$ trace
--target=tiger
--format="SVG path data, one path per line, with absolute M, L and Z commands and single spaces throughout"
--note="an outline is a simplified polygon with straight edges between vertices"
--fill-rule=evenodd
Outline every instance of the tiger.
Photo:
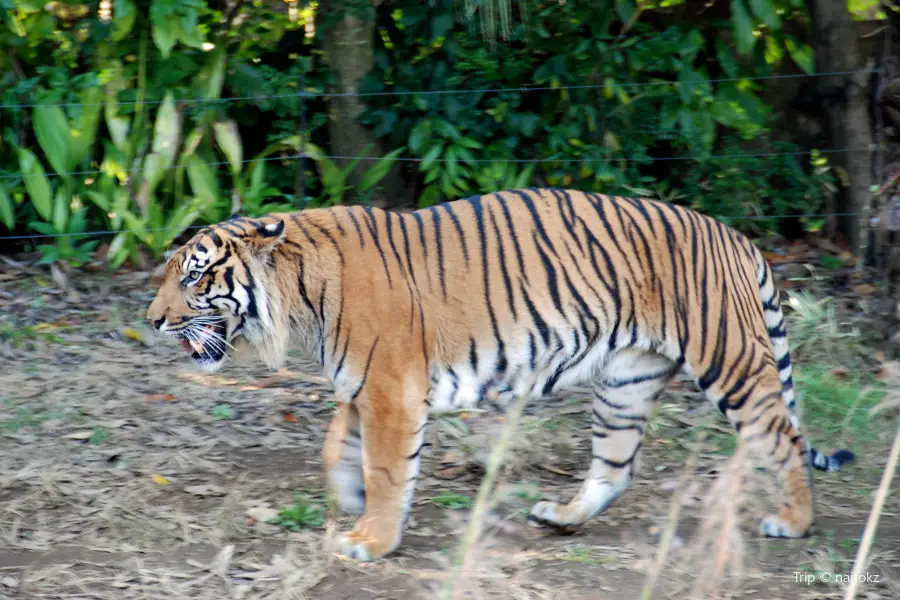
M 530 401 L 577 387 L 591 391 L 591 464 L 578 494 L 566 504 L 542 500 L 531 507 L 528 518 L 551 529 L 572 531 L 603 512 L 628 487 L 654 402 L 677 374 L 684 374 L 723 413 L 750 450 L 775 476 L 781 495 L 779 511 L 758 521 L 761 536 L 793 538 L 807 536 L 813 525 L 812 468 L 833 472 L 856 459 L 850 450 L 821 454 L 803 438 L 796 414 L 791 360 L 781 301 L 769 264 L 747 236 L 711 217 L 662 201 L 552 188 L 527 188 L 458 199 L 406 213 L 361 205 L 311 208 L 253 218 L 239 215 L 203 228 L 171 255 L 146 317 L 154 329 L 177 338 L 199 368 L 214 372 L 243 347 L 273 370 L 281 366 L 291 343 L 317 361 L 333 388 L 338 405 L 326 433 L 321 455 L 328 491 L 339 510 L 357 516 L 353 529 L 336 535 L 336 553 L 361 562 L 381 558 L 399 548 L 412 503 L 430 414 L 478 407 L 488 399 L 502 407 L 515 398 Z

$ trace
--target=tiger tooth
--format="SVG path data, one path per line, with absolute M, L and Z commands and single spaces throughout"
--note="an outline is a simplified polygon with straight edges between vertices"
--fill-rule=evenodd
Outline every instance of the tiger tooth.
M 200 355 L 203 351 L 203 345 L 195 341 L 190 341 L 190 344 L 193 349 Z

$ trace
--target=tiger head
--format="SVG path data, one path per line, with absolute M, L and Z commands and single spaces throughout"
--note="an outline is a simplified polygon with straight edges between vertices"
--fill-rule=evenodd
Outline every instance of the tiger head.
M 286 225 L 280 217 L 273 215 L 258 219 L 248 219 L 233 215 L 230 220 L 203 229 L 168 258 L 163 280 L 145 316 L 154 329 L 177 338 L 199 368 L 211 372 L 220 368 L 234 345 L 267 346 L 272 333 L 279 329 L 272 319 L 279 313 L 277 300 L 266 291 L 271 289 L 272 252 L 284 239 Z

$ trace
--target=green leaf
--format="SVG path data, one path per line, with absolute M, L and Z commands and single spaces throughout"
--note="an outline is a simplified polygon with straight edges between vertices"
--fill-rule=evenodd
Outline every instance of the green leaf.
M 703 79 L 697 72 L 689 68 L 683 68 L 679 71 L 678 80 L 678 92 L 681 99 L 684 104 L 691 104 L 700 90 L 699 87 Z
M 45 235 L 54 235 L 58 233 L 50 223 L 38 221 L 28 223 L 29 228 L 33 229 Z
M 109 213 L 111 208 L 108 201 L 106 196 L 98 191 L 92 190 L 85 190 L 84 193 L 91 201 L 105 213 Z
M 152 35 L 153 42 L 159 50 L 163 59 L 168 59 L 176 43 L 180 30 L 177 18 L 173 18 L 170 16 L 163 16 L 157 15 L 151 9 Z
M 5 225 L 8 230 L 12 231 L 15 226 L 15 208 L 4 187 L 0 185 L 0 221 Z
M 22 174 L 26 190 L 37 213 L 47 222 L 52 221 L 52 200 L 50 183 L 38 158 L 30 151 L 26 149 L 19 149 L 18 152 L 20 169 Z
M 87 211 L 86 207 L 83 207 L 72 214 L 67 227 L 67 231 L 70 233 L 83 233 L 87 231 Z
M 422 120 L 413 127 L 409 137 L 408 144 L 411 151 L 415 154 L 420 154 L 424 148 L 430 146 L 432 131 L 431 122 L 428 120 Z
M 127 258 L 129 249 L 127 244 L 128 236 L 128 232 L 119 232 L 112 240 L 106 254 L 107 260 L 110 266 L 114 269 L 122 265 Z
M 125 153 L 128 149 L 128 138 L 131 122 L 130 116 L 119 115 L 118 93 L 128 87 L 128 81 L 124 74 L 124 70 L 120 61 L 116 60 L 110 62 L 106 69 L 109 76 L 104 87 L 105 97 L 103 109 L 106 124 L 114 145 L 120 152 Z
M 767 36 L 765 39 L 765 47 L 764 56 L 767 64 L 775 66 L 780 64 L 784 56 L 784 50 L 779 42 L 779 40 L 773 36 Z
M 753 49 L 757 40 L 754 34 L 754 26 L 752 18 L 744 0 L 731 0 L 731 15 L 735 38 L 736 48 L 739 54 L 744 55 L 748 55 Z
M 192 191 L 195 196 L 203 201 L 204 205 L 210 204 L 214 204 L 220 196 L 215 173 L 206 162 L 196 155 L 190 155 L 186 161 L 186 168 Z
M 265 178 L 266 164 L 263 160 L 259 160 L 252 161 L 248 170 L 250 179 L 250 186 L 246 193 L 252 198 L 257 198 L 260 194 L 266 184 Z
M 462 147 L 470 149 L 479 149 L 483 148 L 483 144 L 474 139 L 467 137 L 461 137 L 456 141 L 456 145 L 462 146 Z
M 60 174 L 72 172 L 76 163 L 74 157 L 74 144 L 69 122 L 62 108 L 55 105 L 38 105 L 33 110 L 33 126 L 39 144 L 43 153 L 55 171 Z
M 635 10 L 635 6 L 633 0 L 615 0 L 615 10 L 620 19 L 624 23 L 629 23 L 631 20 Z
M 103 108 L 103 90 L 99 85 L 84 89 L 81 95 L 81 113 L 78 122 L 78 128 L 73 137 L 72 159 L 75 166 L 82 164 L 85 160 L 89 159 L 92 152 L 100 119 L 100 114 Z
M 804 73 L 812 75 L 815 71 L 815 56 L 812 47 L 799 41 L 794 36 L 788 35 L 785 38 L 785 46 L 791 58 Z
M 718 63 L 729 78 L 738 78 L 740 66 L 727 43 L 720 38 L 717 38 L 715 44 Z
M 749 0 L 750 7 L 754 16 L 767 25 L 771 30 L 779 30 L 782 25 L 780 17 L 777 13 L 775 5 L 772 0 Z
M 237 124 L 231 119 L 224 121 L 218 121 L 213 124 L 213 128 L 216 141 L 229 163 L 233 174 L 239 174 L 242 169 L 242 146 Z
M 680 55 L 689 66 L 693 64 L 698 53 L 704 45 L 705 41 L 701 32 L 696 29 L 691 29 L 685 36 L 682 41 L 682 45 L 679 51 Z
M 224 44 L 211 53 L 210 61 L 197 76 L 197 80 L 203 84 L 203 94 L 206 99 L 218 99 L 221 95 L 224 82 L 227 59 L 227 55 Z
M 365 192 L 376 185 L 388 174 L 395 164 L 395 159 L 407 148 L 401 147 L 387 154 L 372 167 L 366 173 L 359 185 L 360 192 Z
M 418 205 L 419 208 L 424 208 L 438 204 L 441 198 L 441 193 L 438 185 L 428 185 L 419 196 Z
M 150 153 L 145 160 L 143 176 L 151 191 L 153 190 L 173 163 L 181 130 L 181 119 L 176 109 L 172 92 L 168 90 L 158 111 L 154 128 L 154 136 Z
M 517 176 L 513 187 L 516 189 L 520 189 L 528 187 L 536 169 L 536 163 L 531 163 Z
M 136 20 L 137 12 L 132 0 L 115 0 L 113 15 L 112 41 L 119 42 L 128 36 L 132 29 Z
M 69 197 L 65 190 L 65 185 L 60 185 L 57 189 L 54 200 L 52 220 L 53 225 L 56 231 L 61 232 L 66 232 L 69 218 Z
M 443 151 L 443 145 L 439 144 L 430 148 L 423 158 L 419 166 L 420 171 L 425 171 L 429 170 L 440 156 Z

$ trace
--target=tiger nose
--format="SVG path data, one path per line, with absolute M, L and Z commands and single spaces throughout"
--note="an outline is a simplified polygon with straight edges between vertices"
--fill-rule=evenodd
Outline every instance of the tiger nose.
M 153 305 L 156 303 L 152 303 L 145 315 L 146 319 L 154 329 L 159 330 L 162 328 L 166 321 L 164 310 L 159 310 Z

